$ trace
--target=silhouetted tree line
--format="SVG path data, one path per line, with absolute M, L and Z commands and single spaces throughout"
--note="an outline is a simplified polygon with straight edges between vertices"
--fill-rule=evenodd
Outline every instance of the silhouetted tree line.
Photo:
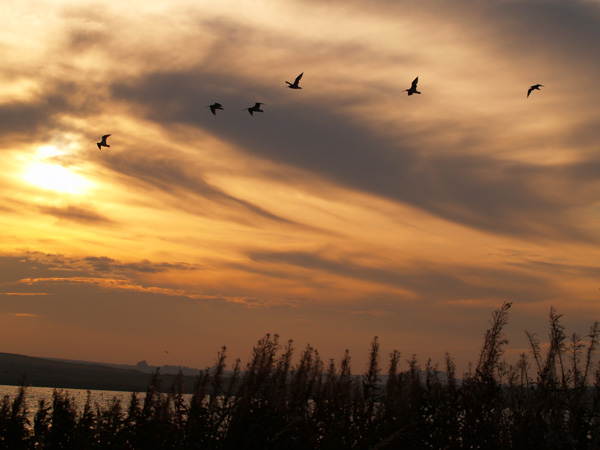
M 92 406 L 89 395 L 84 409 L 78 411 L 67 393 L 55 389 L 51 404 L 41 399 L 37 412 L 30 422 L 25 405 L 26 387 L 22 386 L 15 398 L 5 397 L 0 408 L 0 448 L 13 450 L 28 449 L 224 449 L 345 449 L 600 449 L 600 367 L 591 367 L 600 331 L 599 323 L 592 325 L 586 345 L 580 335 L 566 336 L 559 314 L 551 308 L 549 343 L 544 352 L 536 335 L 528 333 L 532 355 L 522 354 L 516 364 L 509 365 L 502 361 L 503 349 L 507 342 L 502 331 L 508 320 L 509 303 L 505 303 L 493 316 L 476 366 L 457 380 L 453 361 L 447 353 L 443 370 L 427 362 L 423 368 L 414 354 L 408 361 L 406 370 L 400 370 L 401 356 L 397 350 L 390 354 L 386 377 L 381 376 L 379 345 L 377 337 L 371 343 L 368 368 L 362 376 L 352 375 L 348 350 L 339 363 L 322 361 L 317 350 L 309 345 L 301 352 L 298 363 L 292 364 L 293 341 L 281 346 L 276 335 L 267 335 L 258 341 L 247 364 L 243 369 L 238 359 L 233 365 L 231 374 L 225 374 L 226 348 L 221 349 L 214 367 L 200 372 L 191 401 L 184 401 L 182 376 L 174 382 L 169 393 L 161 393 L 159 372 L 153 373 L 144 399 L 133 393 L 127 407 L 115 398 L 109 407 Z

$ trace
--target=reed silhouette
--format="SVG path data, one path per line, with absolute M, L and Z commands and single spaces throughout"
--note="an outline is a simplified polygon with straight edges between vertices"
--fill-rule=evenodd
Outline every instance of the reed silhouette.
M 90 396 L 82 411 L 76 410 L 73 400 L 65 391 L 55 390 L 51 404 L 42 399 L 31 422 L 25 403 L 27 388 L 25 381 L 14 398 L 5 397 L 0 407 L 0 449 L 312 449 L 443 449 L 466 448 L 504 449 L 591 449 L 600 447 L 600 367 L 592 367 L 600 333 L 598 321 L 591 327 L 585 344 L 583 337 L 576 334 L 567 337 L 557 312 L 552 308 L 549 315 L 549 342 L 543 346 L 536 335 L 528 332 L 530 355 L 523 353 L 515 364 L 507 364 L 502 358 L 508 341 L 503 331 L 508 322 L 510 303 L 506 303 L 493 313 L 476 365 L 457 379 L 455 364 L 447 352 L 442 371 L 428 359 L 423 366 L 415 354 L 404 363 L 398 350 L 391 351 L 385 375 L 380 364 L 379 340 L 376 336 L 370 344 L 368 366 L 362 375 L 352 374 L 350 353 L 346 351 L 340 361 L 322 361 L 317 350 L 309 345 L 301 351 L 297 363 L 293 362 L 295 350 L 292 340 L 280 345 L 278 335 L 267 334 L 257 342 L 245 367 L 237 359 L 227 372 L 227 350 L 224 346 L 218 353 L 214 366 L 201 371 L 196 381 L 191 401 L 184 400 L 183 376 L 176 377 L 167 392 L 161 392 L 161 378 L 158 371 L 152 374 L 144 400 L 134 393 L 126 407 L 116 398 L 108 407 L 92 406 Z

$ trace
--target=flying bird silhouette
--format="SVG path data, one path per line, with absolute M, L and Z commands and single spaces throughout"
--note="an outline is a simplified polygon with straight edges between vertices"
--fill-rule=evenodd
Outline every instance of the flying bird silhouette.
M 256 102 L 254 106 L 247 108 L 243 109 L 248 111 L 251 114 L 249 115 L 253 115 L 254 112 L 265 112 L 260 109 L 261 104 L 262 105 L 264 105 L 264 103 Z
M 531 86 L 530 87 L 527 92 L 527 97 L 529 97 L 530 93 L 534 90 L 540 90 L 539 88 L 544 86 L 540 84 L 536 84 Z
M 213 114 L 214 115 L 216 115 L 216 110 L 223 110 L 223 108 L 221 104 L 217 102 L 213 104 L 208 106 Z
M 111 134 L 107 134 L 107 135 L 102 136 L 101 142 L 98 142 L 97 145 L 100 150 L 102 146 L 106 147 L 110 147 L 110 145 L 108 145 L 106 141 L 107 139 Z
M 303 71 L 301 74 L 297 76 L 293 84 L 288 81 L 285 82 L 289 85 L 286 87 L 293 89 L 301 89 L 303 88 L 299 86 L 299 83 L 303 75 Z
M 415 94 L 420 94 L 422 93 L 417 90 L 418 77 L 418 75 L 412 82 L 410 89 L 403 90 L 409 93 L 408 94 L 409 96 Z

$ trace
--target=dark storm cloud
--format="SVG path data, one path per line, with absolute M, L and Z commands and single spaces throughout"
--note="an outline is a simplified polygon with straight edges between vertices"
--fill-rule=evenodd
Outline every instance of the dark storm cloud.
M 412 205 L 449 220 L 482 230 L 524 237 L 536 235 L 551 238 L 588 239 L 586 233 L 569 220 L 570 205 L 547 189 L 554 172 L 532 164 L 504 162 L 485 155 L 484 147 L 480 156 L 461 155 L 448 143 L 447 156 L 427 156 L 426 134 L 420 137 L 406 127 L 406 138 L 389 138 L 376 134 L 355 120 L 334 109 L 336 105 L 313 104 L 303 101 L 294 101 L 279 90 L 265 88 L 234 77 L 209 75 L 198 68 L 189 71 L 152 73 L 126 83 L 116 83 L 112 95 L 141 105 L 140 113 L 160 123 L 185 124 L 204 128 L 253 155 L 313 173 L 343 186 Z M 266 102 L 265 113 L 251 117 L 241 109 L 255 101 Z M 485 147 L 481 132 L 467 128 L 462 142 L 473 142 Z M 205 111 L 205 105 L 217 100 L 227 109 L 215 117 Z M 435 132 L 433 124 L 425 133 Z
M 547 299 L 550 292 L 556 296 L 556 286 L 545 277 L 502 268 L 486 268 L 475 266 L 450 266 L 415 263 L 409 268 L 389 268 L 371 267 L 355 263 L 350 259 L 333 259 L 319 253 L 297 252 L 257 252 L 248 253 L 249 258 L 260 266 L 270 267 L 282 264 L 309 270 L 317 270 L 344 278 L 361 280 L 410 291 L 420 299 L 429 301 L 479 299 L 503 301 L 508 299 L 524 302 L 533 302 Z M 281 271 L 279 275 L 285 278 L 293 278 L 297 276 L 295 271 Z M 273 271 L 268 275 L 278 277 L 277 272 Z M 256 267 L 252 266 L 248 270 L 256 273 Z

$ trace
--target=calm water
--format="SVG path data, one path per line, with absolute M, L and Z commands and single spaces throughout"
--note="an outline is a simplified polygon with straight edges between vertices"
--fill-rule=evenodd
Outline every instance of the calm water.
M 91 396 L 91 404 L 100 406 L 103 409 L 109 406 L 114 398 L 120 399 L 123 405 L 127 406 L 133 392 L 90 390 Z M 38 408 L 40 399 L 45 399 L 51 406 L 54 388 L 36 387 L 28 387 L 26 390 L 26 402 L 30 418 L 34 415 Z M 78 410 L 82 410 L 87 400 L 88 390 L 74 389 L 59 389 L 60 391 L 67 392 L 70 398 L 72 398 Z M 7 394 L 11 400 L 15 398 L 19 391 L 19 386 L 12 386 L 0 385 L 0 399 L 4 398 Z M 146 393 L 140 393 L 137 398 L 144 398 Z
M 119 391 L 89 390 L 91 397 L 91 403 L 94 407 L 97 405 L 102 409 L 106 409 L 112 402 L 114 398 L 121 400 L 122 406 L 126 409 L 129 405 L 132 393 L 133 392 Z M 51 405 L 53 396 L 54 388 L 34 387 L 28 387 L 26 390 L 26 400 L 28 417 L 31 421 L 38 409 L 40 400 L 45 399 L 47 405 Z M 87 400 L 88 390 L 76 389 L 59 389 L 60 391 L 68 393 L 69 397 L 73 400 L 78 411 L 82 411 Z M 11 400 L 15 398 L 19 391 L 19 386 L 12 386 L 0 385 L 0 400 L 8 395 Z M 145 399 L 145 392 L 137 393 L 139 401 Z M 188 401 L 191 399 L 191 394 L 184 394 L 184 399 Z

